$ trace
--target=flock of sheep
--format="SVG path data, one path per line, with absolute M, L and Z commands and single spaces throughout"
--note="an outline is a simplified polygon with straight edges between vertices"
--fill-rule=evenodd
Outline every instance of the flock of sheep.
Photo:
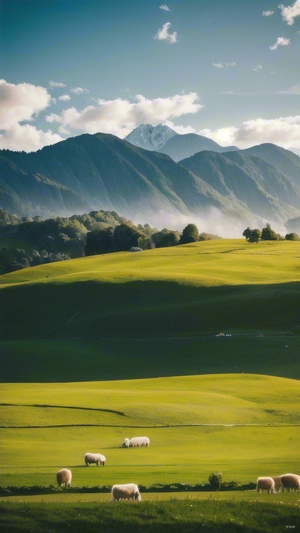
M 257 480 L 257 484 L 256 488 L 257 492 L 261 492 L 262 490 L 266 490 L 269 494 L 273 492 L 274 493 L 286 490 L 290 491 L 293 490 L 300 490 L 300 476 L 292 473 L 288 473 L 283 475 L 270 477 L 259 477 Z
M 129 483 L 127 484 L 119 484 L 113 485 L 111 493 L 112 501 L 125 500 L 130 500 L 141 501 L 141 496 L 137 485 L 133 483 Z M 58 471 L 56 476 L 58 487 L 71 487 L 72 477 L 72 470 L 65 468 Z M 149 447 L 150 443 L 150 439 L 145 436 L 141 437 L 125 438 L 122 446 L 125 448 L 134 447 Z M 91 464 L 95 464 L 98 466 L 105 466 L 106 458 L 103 454 L 97 453 L 86 453 L 84 459 L 87 467 Z
M 257 484 L 256 489 L 258 493 L 265 490 L 270 494 L 286 490 L 300 490 L 300 475 L 289 473 L 278 476 L 260 477 L 257 480 Z M 141 497 L 138 486 L 133 483 L 128 483 L 126 484 L 119 484 L 113 485 L 111 493 L 112 501 L 125 500 L 130 500 L 141 501 Z M 149 447 L 150 443 L 150 439 L 145 436 L 141 437 L 125 438 L 122 445 L 124 448 L 135 447 Z M 64 468 L 59 471 L 56 476 L 59 487 L 70 487 L 72 480 L 72 473 L 70 469 Z M 97 453 L 86 453 L 84 458 L 86 466 L 93 464 L 105 466 L 106 458 L 103 454 Z

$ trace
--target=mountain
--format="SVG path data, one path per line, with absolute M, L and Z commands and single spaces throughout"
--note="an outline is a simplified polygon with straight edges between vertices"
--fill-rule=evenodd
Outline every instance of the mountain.
M 276 145 L 270 143 L 266 143 L 243 150 L 243 153 L 256 156 L 264 160 L 274 166 L 284 174 L 298 187 L 300 187 L 300 157 L 291 151 L 285 149 Z
M 34 153 L 12 152 L 7 150 L 0 152 L 0 189 L 3 193 L 0 208 L 10 211 L 12 203 L 12 195 L 16 195 L 20 203 L 20 207 L 14 202 L 16 214 L 24 215 L 24 211 L 36 209 L 41 215 L 41 207 L 48 210 L 55 202 L 57 190 L 65 191 L 66 199 L 62 195 L 54 212 L 59 215 L 70 214 L 70 207 L 73 212 L 80 212 L 90 210 L 115 210 L 128 218 L 138 217 L 142 220 L 161 211 L 176 214 L 189 215 L 213 206 L 225 211 L 235 209 L 237 215 L 242 206 L 237 203 L 233 206 L 206 182 L 179 165 L 166 155 L 141 149 L 112 135 L 98 133 L 94 135 L 87 134 L 72 138 L 44 148 Z M 40 194 L 33 194 L 31 182 L 39 178 Z M 71 205 L 69 200 L 72 196 L 74 201 Z M 50 198 L 51 186 L 54 192 Z M 10 172 L 6 171 L 9 165 Z
M 224 152 L 232 150 L 238 150 L 238 148 L 232 147 L 222 147 L 214 141 L 206 137 L 192 133 L 188 133 L 190 134 L 177 135 L 167 140 L 163 147 L 159 150 L 160 152 L 170 156 L 173 160 L 177 162 L 181 160 L 192 156 L 200 151 L 209 150 L 217 152 Z
M 142 124 L 133 130 L 125 139 L 125 140 L 138 147 L 143 148 L 149 150 L 159 151 L 165 144 L 169 139 L 173 137 L 179 135 L 173 130 L 165 125 L 161 124 L 154 126 L 147 124 Z
M 297 179 L 291 180 L 277 168 L 261 158 L 249 155 L 249 150 L 229 152 L 221 154 L 214 152 L 206 151 L 200 152 L 189 158 L 182 160 L 180 164 L 209 183 L 218 192 L 229 199 L 241 202 L 247 205 L 249 210 L 263 217 L 278 221 L 287 219 L 299 212 L 300 204 L 300 188 L 293 182 Z M 274 146 L 275 153 L 280 160 L 281 148 L 277 151 Z M 297 176 L 300 184 L 300 167 Z M 285 168 L 283 161 L 280 167 Z
M 279 162 L 274 166 L 264 159 L 241 150 L 230 152 L 202 151 L 177 163 L 169 156 L 159 152 L 142 149 L 112 135 L 99 133 L 94 135 L 84 134 L 46 147 L 34 153 L 14 152 L 7 150 L 0 151 L 0 208 L 21 216 L 68 216 L 94 210 L 116 211 L 126 218 L 139 222 L 148 222 L 154 225 L 171 223 L 174 229 L 181 229 L 182 221 L 197 217 L 206 224 L 207 231 L 219 233 L 226 223 L 224 216 L 230 217 L 230 227 L 235 229 L 237 220 L 241 224 L 263 224 L 265 220 L 283 222 L 300 215 L 299 158 L 273 145 L 273 159 Z M 214 223 L 216 214 L 220 222 L 216 230 Z

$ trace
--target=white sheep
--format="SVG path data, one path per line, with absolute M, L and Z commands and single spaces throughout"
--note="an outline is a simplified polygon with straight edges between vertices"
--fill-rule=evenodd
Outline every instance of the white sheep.
M 296 490 L 300 491 L 300 476 L 296 474 L 290 473 L 281 476 L 281 479 L 283 488 L 289 490 L 287 491 Z
M 281 481 L 282 476 L 272 476 L 273 481 L 274 479 L 275 485 L 275 491 L 280 492 L 283 490 L 282 479 Z
M 150 439 L 148 437 L 144 436 L 142 437 L 134 437 L 130 439 L 129 438 L 125 438 L 125 439 L 122 446 L 126 448 L 131 447 L 140 447 L 144 446 L 149 447 L 150 443 Z
M 271 477 L 259 477 L 257 480 L 257 484 L 256 488 L 257 492 L 260 492 L 262 490 L 267 490 L 270 495 L 271 492 L 275 492 L 275 482 L 273 478 Z
M 88 467 L 91 464 L 95 464 L 98 466 L 100 465 L 105 466 L 106 461 L 106 457 L 102 454 L 98 453 L 94 454 L 95 453 L 86 453 L 85 456 L 85 463 Z
M 63 484 L 66 487 L 71 487 L 72 475 L 72 474 L 71 470 L 65 468 L 59 471 L 58 471 L 56 476 L 57 482 L 60 488 Z
M 129 484 L 117 484 L 112 487 L 111 495 L 112 497 L 111 501 L 128 500 L 130 500 L 141 501 L 141 497 L 138 486 L 136 484 L 132 483 L 127 483 Z

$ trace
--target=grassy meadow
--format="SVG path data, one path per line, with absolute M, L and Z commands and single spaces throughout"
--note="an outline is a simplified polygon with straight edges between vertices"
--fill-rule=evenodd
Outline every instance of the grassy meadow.
M 70 381 L 116 379 L 230 372 L 263 373 L 288 377 L 299 377 L 298 353 L 299 346 L 299 243 L 290 241 L 266 242 L 252 245 L 241 239 L 199 242 L 189 245 L 145 251 L 138 253 L 126 252 L 89 257 L 45 265 L 11 273 L 0 277 L 1 322 L 3 362 L 0 379 L 4 381 Z M 219 332 L 233 334 L 231 338 L 215 338 Z
M 119 482 L 134 482 L 146 487 L 158 484 L 206 484 L 210 473 L 222 472 L 224 482 L 254 483 L 259 475 L 277 475 L 287 472 L 299 472 L 299 447 L 300 427 L 299 406 L 300 294 L 299 243 L 286 241 L 249 244 L 242 239 L 210 241 L 137 253 L 121 253 L 90 257 L 44 265 L 0 276 L 1 323 L 1 353 L 0 386 L 1 398 L 0 487 L 56 486 L 55 476 L 58 469 L 68 466 L 73 472 L 72 487 L 110 486 Z M 138 505 L 124 505 L 125 515 L 106 505 L 107 494 L 93 495 L 101 504 L 101 518 L 93 499 L 81 504 L 87 531 L 116 531 L 125 520 L 132 527 L 141 528 L 148 516 L 153 531 L 196 531 L 203 517 L 203 531 L 278 531 L 299 522 L 299 498 L 297 494 L 259 495 L 250 491 L 243 504 L 231 500 L 233 493 L 224 493 L 225 501 L 217 513 L 213 502 L 196 502 L 193 517 L 187 511 L 187 502 L 169 502 L 174 508 L 152 500 L 149 492 Z M 67 505 L 73 531 L 83 531 L 76 504 L 80 495 L 62 493 L 58 503 L 51 503 L 51 495 L 43 495 L 44 502 L 40 512 L 28 502 L 25 512 L 20 499 L 2 499 L 3 517 L 2 526 L 5 531 L 20 531 L 19 516 L 27 516 L 23 531 L 63 531 L 70 527 L 61 515 Z M 126 449 L 121 447 L 124 438 L 144 434 L 151 438 L 150 448 Z M 84 455 L 87 451 L 103 453 L 107 458 L 106 467 L 84 466 Z M 265 524 L 259 519 L 264 505 L 267 518 Z M 247 529 L 246 516 L 257 529 Z

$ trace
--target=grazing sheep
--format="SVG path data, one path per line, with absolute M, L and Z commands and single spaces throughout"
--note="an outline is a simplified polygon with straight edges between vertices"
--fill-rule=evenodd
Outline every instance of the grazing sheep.
M 71 487 L 72 475 L 72 474 L 71 470 L 65 468 L 57 472 L 56 478 L 59 486 L 60 488 L 63 484 L 66 487 Z
M 256 489 L 258 493 L 259 492 L 262 490 L 267 490 L 270 495 L 271 492 L 275 492 L 275 482 L 273 478 L 271 477 L 259 477 L 257 480 L 257 485 Z
M 150 443 L 150 439 L 148 437 L 144 436 L 142 437 L 134 437 L 130 439 L 129 438 L 125 438 L 125 439 L 122 446 L 126 448 L 131 447 L 140 447 L 144 446 L 149 447 Z
M 100 465 L 105 466 L 106 461 L 106 457 L 102 454 L 96 453 L 98 454 L 90 453 L 86 453 L 85 456 L 85 462 L 86 466 L 89 466 L 91 464 L 95 464 L 98 466 Z
M 289 473 L 281 476 L 281 478 L 283 489 L 287 489 L 289 491 L 294 490 L 298 490 L 299 492 L 300 486 L 300 476 L 296 474 Z
M 276 492 L 280 492 L 284 489 L 283 488 L 281 477 L 283 476 L 272 476 L 273 481 L 274 479 L 275 485 L 275 490 Z
M 128 483 L 130 484 L 118 484 L 113 486 L 111 491 L 112 499 L 111 501 L 128 500 L 142 501 L 141 500 L 141 496 L 137 485 L 133 483 Z

